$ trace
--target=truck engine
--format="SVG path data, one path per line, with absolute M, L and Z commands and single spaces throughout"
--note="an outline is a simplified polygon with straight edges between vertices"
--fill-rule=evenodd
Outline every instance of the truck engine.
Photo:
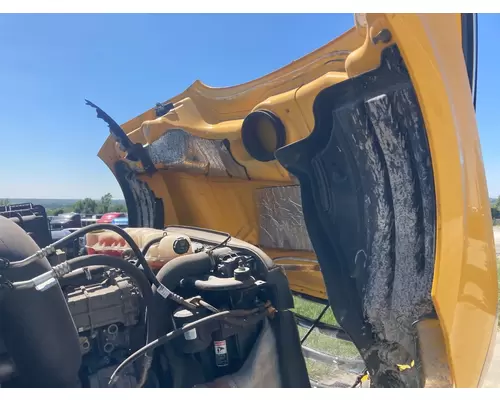
M 130 348 L 139 348 L 143 337 L 145 333 L 144 326 L 140 319 L 144 311 L 140 292 L 132 279 L 118 269 L 105 269 L 98 266 L 82 270 L 61 279 L 61 286 L 67 300 L 70 312 L 78 332 L 81 352 L 83 360 L 80 375 L 81 385 L 85 387 L 106 387 L 110 375 L 113 371 L 113 366 L 117 361 L 122 361 Z M 136 383 L 133 374 L 126 373 L 119 382 L 121 387 L 134 387 Z
M 293 300 L 286 276 L 261 249 L 223 233 L 191 227 L 171 226 L 163 230 L 144 228 L 122 228 L 106 224 L 89 225 L 41 249 L 18 224 L 8 218 L 0 217 L 0 386 L 5 387 L 120 387 L 310 387 L 296 323 L 292 312 Z M 62 261 L 51 256 L 66 243 L 85 236 L 88 254 Z

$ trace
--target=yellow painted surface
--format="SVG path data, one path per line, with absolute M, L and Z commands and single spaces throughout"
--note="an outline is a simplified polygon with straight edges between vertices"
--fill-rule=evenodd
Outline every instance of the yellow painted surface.
M 382 49 L 393 42 L 398 45 L 407 66 L 418 97 L 428 134 L 436 189 L 437 214 L 436 257 L 432 296 L 439 318 L 454 385 L 458 387 L 474 387 L 479 384 L 492 333 L 495 329 L 497 294 L 496 266 L 489 203 L 476 123 L 461 46 L 460 16 L 455 14 L 367 14 L 367 28 L 358 26 L 314 52 L 277 71 L 257 80 L 231 88 L 214 89 L 196 82 L 184 92 L 169 100 L 175 108 L 162 118 L 155 118 L 154 110 L 150 110 L 122 125 L 133 142 L 152 143 L 170 128 L 181 128 L 194 135 L 210 139 L 229 139 L 234 158 L 245 167 L 251 180 L 212 178 L 162 170 L 146 180 L 156 196 L 164 199 L 166 224 L 185 224 L 221 230 L 254 244 L 258 244 L 259 220 L 255 202 L 256 190 L 268 186 L 292 184 L 291 176 L 276 162 L 262 163 L 252 159 L 243 147 L 240 134 L 241 123 L 247 114 L 256 109 L 272 110 L 284 122 L 288 144 L 308 136 L 314 127 L 313 102 L 320 91 L 346 79 L 378 67 Z M 313 271 L 295 271 L 287 273 L 293 289 L 320 298 L 327 297 L 321 275 Z M 98 154 L 109 167 L 124 156 L 109 137 Z M 392 33 L 392 42 L 373 44 L 373 38 L 385 27 Z M 298 253 L 282 250 L 267 250 L 274 256 Z M 301 252 L 300 256 L 314 257 L 313 253 Z
M 387 18 L 408 67 L 423 113 L 430 143 L 438 207 L 435 272 L 432 292 L 432 296 L 442 326 L 455 387 L 477 387 L 495 324 L 497 297 L 497 273 L 489 202 L 476 122 L 459 35 L 459 19 L 454 14 L 404 15 L 393 14 Z

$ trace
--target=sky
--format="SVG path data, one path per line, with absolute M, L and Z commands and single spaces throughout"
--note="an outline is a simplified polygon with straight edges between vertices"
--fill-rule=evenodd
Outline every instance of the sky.
M 95 118 L 95 111 L 84 104 L 84 99 L 90 99 L 121 124 L 184 90 L 196 80 L 215 87 L 236 85 L 265 75 L 316 49 L 353 26 L 353 14 L 307 15 L 294 14 L 284 15 L 148 15 L 76 14 L 72 15 L 0 15 L 0 126 L 2 130 L 0 145 L 0 198 L 98 198 L 109 191 L 115 198 L 124 198 L 112 173 L 96 155 L 108 134 L 106 123 Z M 497 132 L 498 99 L 500 80 L 497 76 L 500 53 L 492 50 L 497 48 L 497 28 L 500 23 L 500 14 L 479 15 L 479 53 L 477 119 L 490 196 L 500 196 L 500 136 Z

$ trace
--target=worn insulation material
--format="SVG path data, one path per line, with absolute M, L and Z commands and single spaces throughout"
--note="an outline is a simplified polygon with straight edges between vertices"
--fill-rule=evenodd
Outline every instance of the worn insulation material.
M 210 140 L 194 136 L 183 130 L 177 129 L 173 129 L 168 131 L 155 141 L 146 147 L 146 149 L 152 161 L 158 168 L 195 174 L 199 174 L 217 177 L 235 177 L 247 179 L 246 170 L 235 161 L 230 152 L 223 141 L 219 140 Z
M 368 288 L 363 288 L 365 299 L 364 303 L 365 313 L 378 332 L 384 332 L 383 321 L 387 321 L 390 317 L 390 295 L 392 281 L 394 273 L 394 266 L 392 261 L 394 226 L 394 218 L 391 205 L 388 201 L 390 197 L 388 183 L 388 175 L 383 162 L 382 154 L 374 136 L 369 130 L 367 114 L 364 107 L 357 107 L 352 110 L 341 109 L 336 113 L 336 117 L 343 131 L 352 133 L 346 138 L 350 143 L 354 157 L 359 163 L 360 170 L 365 174 L 365 179 L 371 179 L 371 190 L 364 193 L 364 206 L 367 211 L 367 243 L 369 248 L 357 250 L 369 255 L 365 261 L 363 271 L 368 277 L 364 282 L 370 282 Z
M 406 139 L 413 155 L 413 160 L 412 165 L 415 170 L 416 195 L 420 197 L 420 216 L 419 223 L 423 224 L 424 244 L 424 260 L 419 260 L 419 264 L 425 271 L 420 270 L 427 279 L 424 286 L 429 288 L 432 284 L 434 266 L 435 246 L 435 221 L 436 217 L 435 204 L 435 194 L 434 181 L 432 173 L 432 166 L 425 129 L 419 114 L 416 96 L 413 90 L 409 89 L 405 89 L 394 93 L 393 105 L 398 116 L 399 123 L 407 128 Z M 413 104 L 413 107 L 407 107 L 406 110 L 404 104 Z
M 373 131 L 384 156 L 389 178 L 390 192 L 388 198 L 392 200 L 394 222 L 388 222 L 386 205 L 378 204 L 376 228 L 372 251 L 371 275 L 365 300 L 365 308 L 368 318 L 379 328 L 382 323 L 385 340 L 401 342 L 407 350 L 411 351 L 408 333 L 412 331 L 411 324 L 421 316 L 432 311 L 432 302 L 430 296 L 433 270 L 432 259 L 427 258 L 433 253 L 432 237 L 427 239 L 429 247 L 425 249 L 425 231 L 422 226 L 421 203 L 426 205 L 425 198 L 429 189 L 421 196 L 418 173 L 407 154 L 413 154 L 410 137 L 418 135 L 420 123 L 406 125 L 404 115 L 411 113 L 416 104 L 405 89 L 403 95 L 393 94 L 379 96 L 366 102 L 366 107 Z M 382 242 L 387 234 L 394 235 L 394 253 Z M 375 167 L 370 173 L 377 174 L 381 172 Z M 427 223 L 427 233 L 431 229 Z
M 379 68 L 332 86 L 319 93 L 314 103 L 315 128 L 307 138 L 278 150 L 277 157 L 285 168 L 299 178 L 302 189 L 304 212 L 335 316 L 354 341 L 370 370 L 375 386 L 396 387 L 422 387 L 414 322 L 432 311 L 431 290 L 433 274 L 435 245 L 435 201 L 432 170 L 424 123 L 410 78 L 397 47 L 391 46 L 384 50 Z M 415 367 L 403 374 L 396 366 L 415 360 Z
M 313 251 L 312 245 L 309 238 L 302 211 L 302 204 L 300 190 L 300 186 L 295 185 L 293 186 L 274 187 L 261 189 L 257 191 L 257 201 L 259 213 L 259 224 L 260 228 L 259 239 L 259 244 L 264 247 L 294 250 Z
M 367 274 L 366 287 L 359 288 L 364 295 L 364 312 L 377 333 L 385 340 L 402 344 L 408 352 L 413 353 L 414 348 L 412 323 L 423 315 L 432 311 L 432 304 L 430 295 L 433 273 L 434 245 L 433 182 L 430 172 L 430 161 L 426 147 L 425 131 L 419 120 L 416 100 L 410 87 L 397 92 L 377 96 L 352 108 L 340 108 L 333 112 L 335 130 L 350 133 L 344 137 L 360 172 L 363 176 L 363 186 L 371 190 L 364 190 L 364 204 L 367 230 L 366 236 L 368 248 L 359 248 L 354 261 L 353 277 Z M 358 260 L 360 254 L 364 256 L 362 262 Z

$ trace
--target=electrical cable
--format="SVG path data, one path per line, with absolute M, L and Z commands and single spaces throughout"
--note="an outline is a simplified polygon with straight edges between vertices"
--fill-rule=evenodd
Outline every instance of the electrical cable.
M 368 370 L 365 368 L 361 374 L 357 376 L 357 377 L 355 381 L 351 386 L 351 388 L 356 388 L 362 383 L 364 378 L 368 376 L 367 374 Z
M 155 238 L 151 240 L 143 247 L 142 252 L 143 255 L 146 256 L 149 250 L 154 244 L 159 243 L 166 235 L 166 231 L 163 236 Z
M 217 313 L 221 311 L 219 310 L 210 304 L 206 302 L 205 301 L 200 299 L 199 301 L 198 299 L 198 303 L 203 307 L 214 313 Z
M 143 272 L 151 283 L 157 287 L 157 291 L 165 298 L 170 298 L 179 304 L 189 309 L 193 309 L 194 306 L 161 284 L 149 266 L 143 254 L 135 242 L 127 232 L 118 226 L 110 224 L 94 224 L 82 228 L 62 238 L 48 246 L 36 252 L 35 254 L 20 261 L 10 263 L 11 266 L 24 266 L 36 260 L 47 256 L 54 253 L 56 249 L 68 242 L 87 233 L 99 230 L 110 230 L 120 235 L 128 244 L 138 260 L 138 266 L 143 266 Z
M 82 236 L 93 231 L 104 230 L 112 231 L 120 235 L 125 240 L 132 250 L 139 261 L 139 264 L 143 266 L 146 275 L 150 281 L 156 285 L 158 282 L 150 268 L 142 253 L 135 242 L 127 232 L 118 226 L 111 224 L 93 224 L 82 228 L 60 239 L 33 255 L 23 260 L 11 263 L 12 266 L 24 266 L 37 259 L 42 258 L 49 254 L 43 254 L 46 253 L 52 253 L 66 243 L 71 241 L 78 237 Z
M 103 265 L 110 268 L 116 268 L 121 270 L 127 275 L 135 281 L 142 295 L 146 310 L 146 344 L 152 342 L 157 336 L 157 322 L 154 316 L 155 314 L 153 310 L 154 305 L 152 288 L 143 272 L 127 261 L 120 258 L 107 255 L 88 255 L 75 258 L 71 260 L 67 261 L 72 271 L 86 267 L 98 265 Z M 147 380 L 149 370 L 152 364 L 153 358 L 153 353 L 148 352 L 145 357 L 140 376 L 139 387 L 143 387 Z
M 224 246 L 231 240 L 232 236 L 228 233 L 223 233 L 228 236 L 221 242 L 215 246 L 209 249 L 208 252 L 213 252 L 214 250 Z
M 133 279 L 141 292 L 146 307 L 151 308 L 153 303 L 152 299 L 153 294 L 151 286 L 142 271 L 140 270 L 132 264 L 120 258 L 102 254 L 97 254 L 93 255 L 80 256 L 67 261 L 65 262 L 70 266 L 71 272 L 82 268 L 94 266 L 103 266 L 118 269 L 122 271 L 128 276 Z
M 224 311 L 204 317 L 196 321 L 186 324 L 182 327 L 170 332 L 167 334 L 147 344 L 124 360 L 115 370 L 111 376 L 108 385 L 111 386 L 116 382 L 121 372 L 131 363 L 138 359 L 147 352 L 149 352 L 188 331 L 209 322 L 222 319 L 226 320 L 226 322 L 231 323 L 237 318 L 241 317 L 245 318 L 255 314 L 263 316 L 267 315 L 267 309 L 256 308 L 251 310 L 230 310 Z

